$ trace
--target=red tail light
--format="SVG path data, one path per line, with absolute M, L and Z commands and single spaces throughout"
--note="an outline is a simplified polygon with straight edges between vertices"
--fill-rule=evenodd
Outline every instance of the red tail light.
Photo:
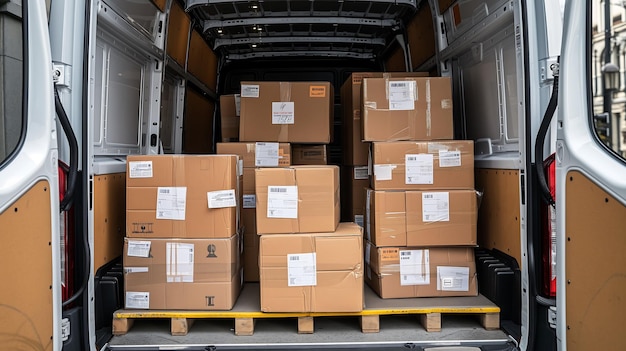
M 552 297 L 556 297 L 556 212 L 554 207 L 544 203 L 543 210 L 543 237 L 542 241 L 543 281 L 543 292 L 545 296 Z M 544 169 L 550 192 L 553 198 L 556 198 L 556 170 L 555 155 L 553 154 L 544 161 Z
M 73 208 L 69 211 L 64 211 L 60 213 L 60 232 L 61 254 L 61 271 L 62 293 L 62 301 L 65 301 L 72 296 L 74 287 L 74 241 L 73 218 Z M 59 203 L 63 200 L 64 195 L 66 191 L 67 181 L 67 174 L 68 166 L 61 162 L 59 162 L 58 172 L 59 182 L 59 192 L 60 196 Z

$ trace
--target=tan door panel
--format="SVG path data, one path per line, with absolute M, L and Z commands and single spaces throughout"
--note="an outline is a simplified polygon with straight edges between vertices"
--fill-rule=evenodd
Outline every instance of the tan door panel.
M 125 210 L 126 206 L 125 197 L 125 173 L 119 173 L 115 174 L 99 175 L 94 177 L 94 271 L 98 270 L 101 266 L 122 255 L 123 242 L 125 233 Z

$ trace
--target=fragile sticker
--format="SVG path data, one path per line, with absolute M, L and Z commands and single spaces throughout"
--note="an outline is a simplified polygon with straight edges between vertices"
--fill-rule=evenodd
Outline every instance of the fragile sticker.
M 279 157 L 280 159 L 279 150 L 279 143 L 265 142 L 257 142 L 255 145 L 255 167 L 277 167 L 279 164 Z
M 185 220 L 186 202 L 186 187 L 158 187 L 157 194 L 156 219 Z
M 324 86 L 310 86 L 309 93 L 309 97 L 314 97 L 321 98 L 326 97 L 326 87 Z
M 405 171 L 405 184 L 433 184 L 434 172 L 434 159 L 432 154 L 405 154 L 405 161 L 406 166 Z
M 317 286 L 316 273 L 316 253 L 301 253 L 299 254 L 287 254 L 288 278 L 288 286 Z
M 129 178 L 153 178 L 153 165 L 152 161 L 130 161 L 129 164 Z
M 295 107 L 294 102 L 272 102 L 272 124 L 284 125 L 285 124 L 295 124 Z
M 267 218 L 283 218 L 298 219 L 298 186 L 268 186 Z

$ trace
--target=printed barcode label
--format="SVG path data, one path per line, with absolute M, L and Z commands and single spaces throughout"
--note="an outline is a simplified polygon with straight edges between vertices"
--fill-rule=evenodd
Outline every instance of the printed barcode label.
M 404 81 L 400 82 L 396 81 L 390 81 L 388 86 L 389 102 L 389 110 L 415 110 L 416 90 L 416 81 Z
M 185 220 L 186 202 L 186 187 L 159 187 L 157 196 L 156 217 L 158 219 Z
M 277 167 L 279 164 L 279 143 L 273 143 L 259 142 L 255 144 L 255 167 Z
M 367 180 L 369 177 L 369 171 L 367 166 L 362 166 L 360 167 L 355 167 L 354 170 L 354 179 L 357 180 Z
M 130 257 L 141 257 L 145 258 L 149 257 L 151 245 L 151 241 L 140 241 L 128 240 L 128 250 L 127 255 Z
M 449 192 L 431 192 L 431 193 L 422 193 L 422 222 L 446 222 L 450 221 L 450 213 Z
M 260 90 L 259 85 L 250 85 L 242 84 L 241 87 L 241 95 L 239 96 L 246 98 L 259 98 L 259 96 Z
M 208 207 L 212 209 L 217 208 L 221 208 L 236 207 L 237 205 L 235 190 L 231 189 L 229 190 L 224 190 L 209 192 L 207 193 L 208 203 Z
M 407 154 L 405 157 L 405 184 L 433 184 L 434 172 L 434 163 L 432 154 Z
M 126 300 L 125 302 L 126 308 L 149 309 L 150 293 L 148 292 L 126 292 Z
M 295 124 L 295 111 L 294 102 L 272 102 L 272 124 Z
M 299 254 L 288 254 L 288 286 L 314 286 L 317 284 L 316 275 L 316 253 L 301 253 Z
M 153 178 L 153 166 L 152 161 L 130 161 L 129 164 L 129 178 Z
M 243 197 L 243 208 L 245 209 L 256 208 L 256 195 L 252 194 L 244 194 Z
M 439 166 L 443 168 L 448 167 L 460 167 L 461 165 L 461 152 L 459 151 L 446 151 L 440 150 L 439 153 Z
M 268 186 L 267 215 L 268 218 L 289 218 L 293 219 L 298 218 L 298 190 L 297 186 Z
M 444 291 L 469 291 L 469 280 L 470 278 L 469 274 L 470 272 L 469 267 L 437 266 L 437 290 Z
M 426 285 L 430 284 L 429 250 L 400 250 L 399 254 L 400 260 L 400 267 L 401 285 Z

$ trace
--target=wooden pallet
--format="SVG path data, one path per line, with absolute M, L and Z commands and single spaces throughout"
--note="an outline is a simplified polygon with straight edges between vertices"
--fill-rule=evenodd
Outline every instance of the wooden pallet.
M 471 297 L 460 297 L 408 299 L 381 299 L 370 289 L 366 286 L 365 293 L 365 303 L 366 307 L 362 312 L 339 313 L 323 313 L 319 312 L 307 313 L 264 313 L 259 310 L 259 291 L 258 284 L 247 284 L 234 308 L 229 311 L 176 311 L 154 310 L 119 310 L 114 313 L 113 320 L 113 335 L 125 335 L 131 328 L 135 320 L 144 319 L 170 319 L 171 335 L 186 335 L 196 319 L 234 319 L 234 330 L 236 335 L 253 335 L 256 321 L 260 319 L 280 318 L 285 319 L 297 319 L 297 332 L 303 334 L 309 334 L 314 332 L 314 319 L 326 317 L 354 317 L 360 321 L 362 333 L 378 333 L 381 327 L 380 316 L 387 315 L 418 315 L 424 329 L 429 332 L 436 332 L 441 331 L 442 315 L 461 314 L 478 316 L 483 327 L 488 330 L 498 329 L 500 325 L 499 313 L 500 309 L 483 296 Z

